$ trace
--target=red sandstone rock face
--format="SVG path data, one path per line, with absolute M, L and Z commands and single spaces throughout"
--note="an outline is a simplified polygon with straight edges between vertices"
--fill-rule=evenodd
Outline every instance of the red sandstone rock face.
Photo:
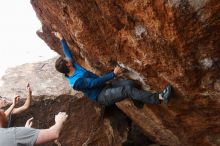
M 122 114 L 116 115 L 117 112 L 111 112 L 111 116 L 101 118 L 100 111 L 101 110 L 98 105 L 92 102 L 85 98 L 78 99 L 78 98 L 71 96 L 67 96 L 63 95 L 56 98 L 55 100 L 47 99 L 37 102 L 35 101 L 28 112 L 22 114 L 15 117 L 13 116 L 14 121 L 14 125 L 19 126 L 23 126 L 26 120 L 33 116 L 34 116 L 34 123 L 33 127 L 42 129 L 47 128 L 54 124 L 54 115 L 61 111 L 66 111 L 69 116 L 67 120 L 64 125 L 62 132 L 58 141 L 62 146 L 84 146 L 88 145 L 95 146 L 99 145 L 102 146 L 106 145 L 107 146 L 115 145 L 119 146 L 123 144 L 127 140 L 128 128 L 128 122 L 126 117 Z M 49 146 L 56 145 L 53 142 L 45 144 L 45 146 Z M 118 117 L 122 121 L 117 121 Z M 117 136 L 117 139 L 113 138 Z
M 76 59 L 80 64 L 97 73 L 103 73 L 112 69 L 116 64 L 120 64 L 126 67 L 131 75 L 155 91 L 160 91 L 168 83 L 173 86 L 173 90 L 172 99 L 168 106 L 160 105 L 162 106 L 147 105 L 142 109 L 136 109 L 132 103 L 126 101 L 118 104 L 118 107 L 122 109 L 127 115 L 141 127 L 145 133 L 155 141 L 164 145 L 220 145 L 220 113 L 219 89 L 220 53 L 220 1 L 216 0 L 126 0 L 76 0 L 78 1 L 62 0 L 58 1 L 50 0 L 32 0 L 31 3 L 43 25 L 43 31 L 37 33 L 52 49 L 62 54 L 59 43 L 50 32 L 55 31 L 60 31 L 64 36 L 71 47 Z

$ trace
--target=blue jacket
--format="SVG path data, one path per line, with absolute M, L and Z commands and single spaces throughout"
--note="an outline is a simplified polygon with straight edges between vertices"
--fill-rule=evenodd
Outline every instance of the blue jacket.
M 105 85 L 106 81 L 108 81 L 114 78 L 115 76 L 116 75 L 112 72 L 99 77 L 91 72 L 90 72 L 75 62 L 72 56 L 72 54 L 65 40 L 61 40 L 61 43 L 65 57 L 70 60 L 71 60 L 72 64 L 75 69 L 74 73 L 70 76 L 66 76 L 66 78 L 68 81 L 71 87 L 76 90 L 81 91 L 85 94 L 84 95 L 88 97 L 93 100 L 96 100 L 97 97 Z

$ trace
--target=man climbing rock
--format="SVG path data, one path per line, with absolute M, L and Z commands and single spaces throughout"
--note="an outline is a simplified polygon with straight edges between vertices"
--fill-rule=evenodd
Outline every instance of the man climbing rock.
M 83 92 L 85 96 L 89 98 L 94 101 L 106 106 L 111 105 L 124 99 L 128 97 L 132 98 L 132 99 L 146 103 L 155 104 L 159 104 L 161 100 L 165 103 L 168 102 L 171 90 L 171 85 L 167 86 L 161 93 L 151 93 L 147 91 L 143 90 L 137 88 L 134 82 L 130 80 L 121 80 L 112 82 L 107 84 L 106 82 L 113 79 L 122 73 L 122 70 L 119 66 L 115 67 L 114 71 L 103 75 L 102 76 L 98 76 L 90 72 L 78 64 L 74 60 L 71 52 L 66 42 L 63 37 L 58 31 L 53 34 L 61 41 L 62 48 L 65 56 L 65 58 L 59 57 L 55 64 L 56 70 L 64 74 L 70 85 L 74 89 Z

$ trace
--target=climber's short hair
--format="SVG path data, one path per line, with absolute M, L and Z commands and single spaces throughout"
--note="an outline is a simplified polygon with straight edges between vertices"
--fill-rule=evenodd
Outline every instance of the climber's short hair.
M 8 125 L 6 116 L 3 110 L 0 110 L 0 128 L 7 128 L 7 123 Z
M 69 73 L 69 69 L 67 65 L 66 66 L 67 62 L 64 58 L 60 57 L 56 60 L 55 66 L 56 70 L 61 73 L 65 74 L 65 75 Z

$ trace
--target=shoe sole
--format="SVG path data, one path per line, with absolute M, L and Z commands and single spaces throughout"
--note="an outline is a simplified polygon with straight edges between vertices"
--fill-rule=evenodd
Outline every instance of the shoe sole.
M 169 98 L 171 93 L 171 85 L 169 85 L 166 87 L 167 89 L 168 94 L 166 99 L 164 100 L 163 101 L 164 104 L 167 104 L 169 102 Z

